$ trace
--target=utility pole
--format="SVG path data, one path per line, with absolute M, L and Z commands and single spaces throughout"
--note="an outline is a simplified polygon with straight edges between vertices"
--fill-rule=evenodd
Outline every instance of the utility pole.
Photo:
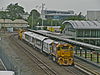
M 32 13 L 32 22 L 31 29 L 33 29 L 33 10 Z
M 4 35 L 6 31 L 5 24 L 5 18 L 6 14 L 6 10 L 5 8 L 4 10 L 2 6 L 3 15 L 4 24 L 3 22 L 4 26 Z
M 45 5 L 46 4 L 42 3 L 42 8 L 41 12 L 42 22 L 42 31 L 43 29 L 43 17 L 44 13 L 43 10 Z

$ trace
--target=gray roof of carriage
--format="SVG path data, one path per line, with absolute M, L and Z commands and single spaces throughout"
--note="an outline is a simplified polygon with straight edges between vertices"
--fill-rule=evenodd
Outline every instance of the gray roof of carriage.
M 74 27 L 72 28 L 79 29 L 100 29 L 100 22 L 98 21 L 64 21 L 63 24 L 69 23 Z

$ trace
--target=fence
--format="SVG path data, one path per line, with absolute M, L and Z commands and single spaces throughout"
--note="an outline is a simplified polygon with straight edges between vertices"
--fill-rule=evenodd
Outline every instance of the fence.
M 80 47 L 76 47 L 75 52 L 76 55 L 80 57 L 82 57 L 95 63 L 100 64 L 100 50 L 94 50 Z
M 5 49 L 2 48 L 2 40 L 0 40 L 0 57 L 8 71 L 14 71 L 15 73 L 15 75 L 21 75 L 20 72 L 21 74 L 20 70 L 20 66 L 17 61 L 16 63 L 16 60 L 14 60 L 13 56 L 11 56 L 7 54 Z M 16 64 L 17 64 L 17 65 L 16 66 Z

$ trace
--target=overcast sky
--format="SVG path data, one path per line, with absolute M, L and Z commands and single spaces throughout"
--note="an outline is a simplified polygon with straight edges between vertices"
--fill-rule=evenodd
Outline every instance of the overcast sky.
M 74 10 L 76 14 L 77 12 L 77 15 L 80 11 L 81 12 L 85 15 L 87 10 L 100 10 L 100 0 L 0 0 L 0 10 L 2 7 L 7 8 L 5 7 L 11 3 L 20 3 L 18 4 L 25 8 L 26 9 L 24 10 L 29 12 L 38 5 L 39 6 L 41 6 L 43 2 L 44 4 L 45 2 L 45 7 L 46 9 L 59 10 Z M 36 9 L 41 10 L 39 8 Z

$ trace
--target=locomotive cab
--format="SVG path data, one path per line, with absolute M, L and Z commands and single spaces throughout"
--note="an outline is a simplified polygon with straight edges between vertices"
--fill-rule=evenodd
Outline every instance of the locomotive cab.
M 56 56 L 58 58 L 57 63 L 59 63 L 61 65 L 73 65 L 74 63 L 73 58 L 74 54 L 73 56 L 74 53 L 73 50 L 73 46 L 72 46 L 68 44 L 59 44 L 61 45 L 57 45 L 56 52 L 57 53 Z
M 53 61 L 55 61 L 60 65 L 74 65 L 74 58 L 73 60 L 74 52 L 73 50 L 74 48 L 72 45 L 68 44 L 60 44 L 56 45 L 55 51 L 54 49 L 53 51 Z

